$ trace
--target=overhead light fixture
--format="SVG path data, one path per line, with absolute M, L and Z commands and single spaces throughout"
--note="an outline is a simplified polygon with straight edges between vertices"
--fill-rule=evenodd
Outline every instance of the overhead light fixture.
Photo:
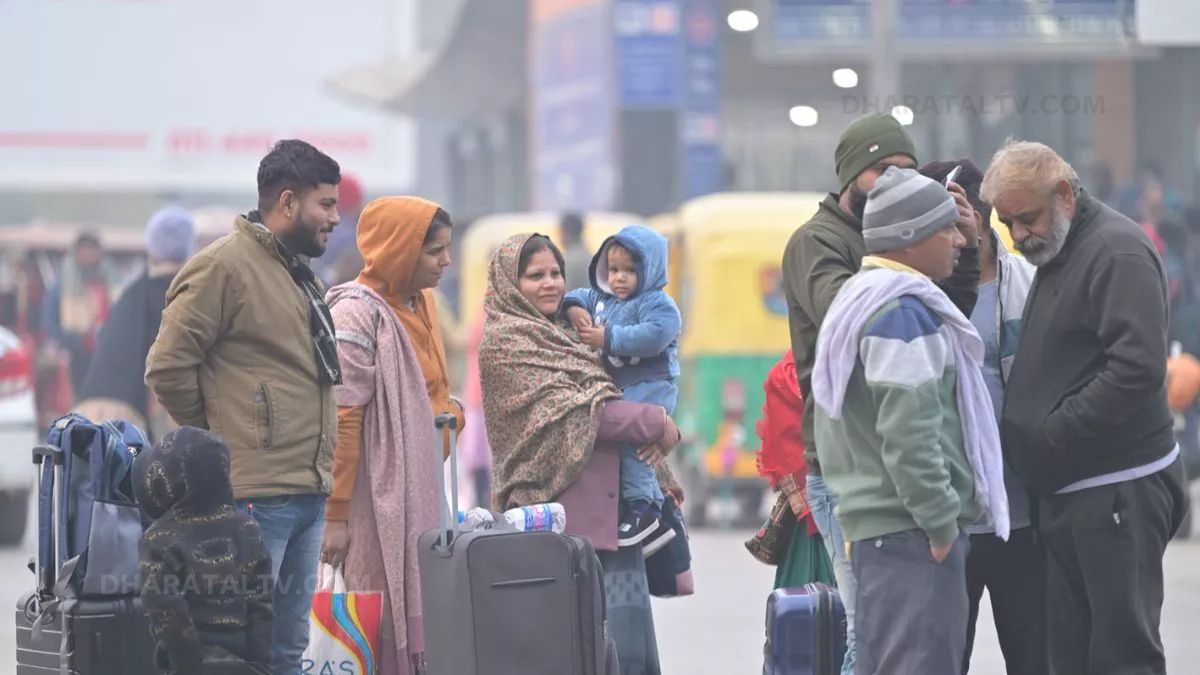
M 728 15 L 727 20 L 729 27 L 736 32 L 750 32 L 756 29 L 759 25 L 759 17 L 754 11 L 744 10 L 735 10 Z
M 903 126 L 908 126 L 912 124 L 914 120 L 914 113 L 912 109 L 903 105 L 893 106 L 891 110 L 891 115 Z
M 789 112 L 789 118 L 792 123 L 800 127 L 811 127 L 817 124 L 819 117 L 818 111 L 814 107 L 803 105 L 792 107 Z
M 833 71 L 832 76 L 833 82 L 838 88 L 848 89 L 856 87 L 859 79 L 856 70 L 849 68 L 840 68 Z

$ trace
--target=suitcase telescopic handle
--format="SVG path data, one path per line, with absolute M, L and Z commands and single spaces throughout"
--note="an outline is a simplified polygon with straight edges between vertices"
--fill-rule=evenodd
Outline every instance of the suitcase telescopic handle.
M 446 429 L 457 430 L 457 417 L 451 413 L 445 412 L 435 417 L 435 427 L 439 430 Z
M 52 444 L 36 445 L 32 450 L 32 461 L 38 468 L 38 548 L 36 574 L 38 581 L 38 594 L 41 599 L 51 598 L 56 579 L 55 567 L 57 563 L 55 528 L 55 473 L 64 467 L 64 451 L 59 447 Z
M 63 461 L 63 451 L 56 446 L 50 445 L 38 445 L 33 448 L 32 453 L 32 459 L 33 463 L 40 466 L 48 457 L 56 465 L 62 465 Z
M 458 535 L 458 512 L 459 508 L 457 460 L 457 438 L 458 418 L 447 411 L 435 417 L 435 427 L 442 440 L 442 447 L 437 456 L 443 457 L 447 454 L 445 449 L 449 447 L 451 495 L 451 505 L 447 507 L 444 474 L 444 469 L 440 469 L 437 482 L 440 518 L 440 529 L 436 547 L 440 555 L 449 556 L 451 544 Z

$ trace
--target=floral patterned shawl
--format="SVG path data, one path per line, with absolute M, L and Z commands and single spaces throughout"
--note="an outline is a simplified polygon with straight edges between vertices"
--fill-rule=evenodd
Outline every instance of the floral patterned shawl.
M 518 266 L 520 251 L 532 234 L 510 236 L 499 248 L 491 261 L 485 298 L 485 328 L 479 354 L 485 420 L 495 464 L 495 507 L 503 509 L 553 500 L 578 478 L 595 444 L 602 404 L 622 396 L 592 350 L 578 341 L 565 329 L 543 316 L 518 290 Z

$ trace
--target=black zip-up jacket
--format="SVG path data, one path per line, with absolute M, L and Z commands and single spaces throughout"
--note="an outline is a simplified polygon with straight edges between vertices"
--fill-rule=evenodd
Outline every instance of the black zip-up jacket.
M 183 427 L 166 435 L 160 443 L 138 455 L 133 466 L 134 489 L 141 509 L 154 520 L 139 542 L 141 594 L 157 643 L 156 664 L 172 675 L 252 672 L 242 664 L 269 665 L 273 641 L 273 596 L 272 561 L 255 518 L 236 509 L 229 477 L 230 461 L 228 448 L 217 436 L 197 428 Z M 226 669 L 215 670 L 218 663 Z
M 1081 190 L 1068 237 L 1058 257 L 1038 269 L 1025 309 L 1017 355 L 1009 378 L 1001 430 L 1008 458 L 1019 479 L 1035 494 L 1050 495 L 1077 481 L 1141 466 L 1162 458 L 1174 448 L 1173 421 L 1166 401 L 1168 294 L 1163 265 L 1152 243 L 1140 226 Z

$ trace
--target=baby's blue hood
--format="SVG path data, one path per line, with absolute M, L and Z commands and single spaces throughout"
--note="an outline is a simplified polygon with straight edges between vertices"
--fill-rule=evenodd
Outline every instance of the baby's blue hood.
M 615 235 L 606 239 L 592 261 L 589 272 L 593 288 L 612 296 L 612 291 L 607 281 L 607 250 L 614 241 L 632 252 L 637 261 L 638 285 L 634 296 L 648 291 L 664 289 L 668 282 L 668 240 L 657 232 L 643 225 L 632 225 L 624 228 Z

